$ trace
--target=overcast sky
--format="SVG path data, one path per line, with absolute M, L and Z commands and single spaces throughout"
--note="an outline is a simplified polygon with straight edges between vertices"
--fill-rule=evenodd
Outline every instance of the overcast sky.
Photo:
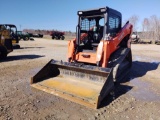
M 18 30 L 19 30 L 21 25 L 21 29 L 26 29 L 24 28 L 31 29 L 52 29 L 72 31 L 76 31 L 77 19 L 77 11 L 79 10 L 83 10 L 102 7 L 108 6 L 121 12 L 122 14 L 123 21 L 127 21 L 126 20 L 133 15 L 138 15 L 140 20 L 139 21 L 139 29 L 141 28 L 140 24 L 144 18 L 148 18 L 153 15 L 158 15 L 156 16 L 160 17 L 160 0 L 1 0 L 0 5 L 0 23 L 8 23 L 17 25 Z

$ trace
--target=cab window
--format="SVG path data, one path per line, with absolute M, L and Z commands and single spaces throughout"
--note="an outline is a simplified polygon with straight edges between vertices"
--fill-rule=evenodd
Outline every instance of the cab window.
M 111 35 L 113 37 L 118 33 L 121 28 L 121 20 L 119 16 L 113 15 L 111 14 L 108 19 L 108 28 L 107 33 Z

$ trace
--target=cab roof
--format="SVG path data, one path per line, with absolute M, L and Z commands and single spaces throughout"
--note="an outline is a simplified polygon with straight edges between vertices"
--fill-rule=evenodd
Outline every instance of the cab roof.
M 4 26 L 2 25 L 12 27 L 17 27 L 13 24 L 0 24 L 0 26 Z
M 111 8 L 110 8 L 106 6 L 107 7 L 102 7 L 93 9 L 85 10 L 81 10 L 77 12 L 77 15 L 82 16 L 87 16 L 94 15 L 103 14 L 107 12 L 107 13 L 111 13 L 116 14 L 116 15 L 121 17 L 122 16 L 120 12 Z

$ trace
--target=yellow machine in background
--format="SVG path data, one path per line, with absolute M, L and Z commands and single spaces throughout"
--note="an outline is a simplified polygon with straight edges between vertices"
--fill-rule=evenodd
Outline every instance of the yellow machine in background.
M 12 49 L 14 48 L 20 48 L 19 43 L 19 41 L 17 35 L 17 29 L 15 25 L 11 24 L 0 24 L 0 59 L 2 59 L 8 56 L 6 55 L 14 50 Z
M 7 30 L 9 34 L 8 33 L 8 38 L 9 36 L 11 40 L 12 38 L 12 44 L 13 48 L 20 48 L 19 41 L 17 33 L 17 27 L 13 24 L 0 24 L 0 26 L 6 27 L 5 28 L 5 30 Z

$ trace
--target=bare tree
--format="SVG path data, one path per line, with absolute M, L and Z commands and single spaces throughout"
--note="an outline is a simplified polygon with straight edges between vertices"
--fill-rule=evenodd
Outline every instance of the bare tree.
M 152 37 L 151 36 L 152 32 L 150 30 L 150 20 L 148 18 L 144 18 L 143 22 L 142 23 L 142 33 L 140 37 L 142 39 L 151 39 Z
M 151 40 L 154 45 L 155 41 L 156 40 L 160 40 L 160 18 L 159 18 L 155 15 L 153 15 L 149 18 L 144 18 L 143 22 L 142 23 L 142 34 L 141 38 L 143 39 L 147 39 Z
M 157 40 L 160 39 L 160 17 L 159 19 L 156 15 L 152 15 L 150 18 L 150 22 L 151 26 L 150 27 L 150 31 L 153 31 L 153 38 L 154 42 L 153 40 L 154 43 L 156 39 Z
M 150 25 L 149 19 L 148 18 L 144 18 L 143 22 L 142 23 L 142 31 L 144 32 L 145 31 L 149 31 Z
M 134 15 L 129 18 L 129 22 L 133 25 L 133 31 L 137 31 L 138 27 L 137 28 L 137 24 L 139 20 L 139 16 L 138 15 Z

